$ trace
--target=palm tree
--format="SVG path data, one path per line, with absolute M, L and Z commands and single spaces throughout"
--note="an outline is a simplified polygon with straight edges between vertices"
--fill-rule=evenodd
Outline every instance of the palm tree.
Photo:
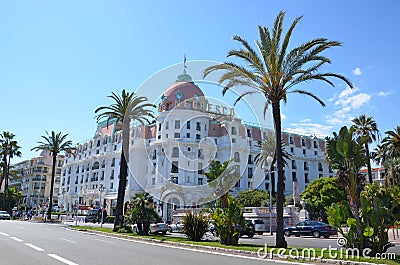
M 235 102 L 239 101 L 247 95 L 262 94 L 265 98 L 264 115 L 271 104 L 274 121 L 276 143 L 281 143 L 282 137 L 280 105 L 282 101 L 286 104 L 288 93 L 296 93 L 306 95 L 318 101 L 324 107 L 324 102 L 311 92 L 300 89 L 294 89 L 295 86 L 313 80 L 320 80 L 334 86 L 333 82 L 328 79 L 334 77 L 342 80 L 351 87 L 353 86 L 348 79 L 341 75 L 333 73 L 319 73 L 320 67 L 331 62 L 329 58 L 321 55 L 323 51 L 336 46 L 341 46 L 340 42 L 328 40 L 324 38 L 317 38 L 309 41 L 289 51 L 288 46 L 293 31 L 301 17 L 295 19 L 283 38 L 282 30 L 285 12 L 281 11 L 276 18 L 272 32 L 267 27 L 259 26 L 260 41 L 255 40 L 258 52 L 251 47 L 247 41 L 238 36 L 232 38 L 241 43 L 244 48 L 237 50 L 228 51 L 228 57 L 235 57 L 243 60 L 246 65 L 242 66 L 232 62 L 227 62 L 209 67 L 204 71 L 204 77 L 217 70 L 225 71 L 219 80 L 220 84 L 224 83 L 223 95 L 234 86 L 244 86 L 252 89 L 240 95 Z M 283 229 L 284 180 L 283 169 L 284 162 L 281 145 L 277 145 L 276 151 L 278 175 L 277 190 L 277 224 L 276 247 L 286 247 L 287 243 L 284 238 Z
M 236 181 L 240 179 L 234 172 L 234 167 L 228 167 L 232 160 L 228 160 L 222 163 L 217 160 L 211 160 L 209 166 L 209 172 L 205 172 L 204 174 L 207 178 L 207 181 L 212 183 L 208 184 L 215 190 L 216 197 L 220 197 L 221 207 L 225 210 L 228 206 L 228 201 L 229 191 L 232 186 Z
M 122 122 L 122 147 L 120 167 L 120 175 L 118 188 L 118 192 L 116 212 L 116 216 L 114 224 L 114 231 L 116 231 L 123 226 L 124 221 L 123 218 L 123 210 L 126 184 L 128 173 L 129 150 L 130 132 L 130 125 L 131 121 L 137 121 L 144 126 L 146 123 L 150 123 L 148 117 L 154 118 L 152 110 L 148 109 L 149 107 L 153 108 L 154 104 L 147 103 L 147 97 L 137 96 L 134 92 L 130 93 L 125 91 L 125 88 L 120 96 L 113 92 L 109 97 L 115 102 L 108 106 L 99 107 L 95 111 L 95 113 L 99 113 L 96 117 L 98 121 L 106 117 L 108 123 L 111 119 L 115 119 L 116 124 Z
M 20 147 L 17 142 L 18 141 L 14 140 L 15 134 L 11 133 L 7 131 L 4 131 L 4 132 L 0 134 L 0 150 L 2 158 L 2 168 L 3 166 L 2 174 L 3 172 L 2 177 L 0 181 L 0 188 L 2 185 L 3 180 L 4 182 L 4 190 L 3 205 L 6 205 L 6 201 L 8 186 L 8 182 L 10 170 L 10 163 L 12 158 L 21 156 Z
M 269 156 L 273 158 L 273 159 L 270 166 L 269 172 L 272 172 L 274 166 L 276 162 L 276 154 L 275 150 L 276 150 L 275 138 L 267 138 L 265 139 L 257 142 L 257 146 L 260 150 L 260 153 L 255 156 L 255 162 L 262 168 L 263 166 L 268 164 L 267 160 Z M 282 155 L 284 159 L 284 164 L 287 165 L 287 160 L 290 159 L 290 154 L 288 154 L 284 148 L 284 142 L 282 142 Z M 275 178 L 274 174 L 270 174 L 271 183 L 272 195 L 275 195 Z
M 398 126 L 393 130 L 384 132 L 388 135 L 383 139 L 382 144 L 383 148 L 384 147 L 386 151 L 387 159 L 399 157 L 400 155 L 400 126 Z
M 53 194 L 54 184 L 56 169 L 55 170 L 57 160 L 57 156 L 62 152 L 64 152 L 68 154 L 72 154 L 75 149 L 72 145 L 72 141 L 67 139 L 68 134 L 62 134 L 61 132 L 55 133 L 53 130 L 50 135 L 47 131 L 45 136 L 41 136 L 44 141 L 38 142 L 36 143 L 40 144 L 30 150 L 35 151 L 43 150 L 48 152 L 52 157 L 52 169 L 51 176 L 49 205 L 47 215 L 47 219 L 51 220 L 51 214 L 53 203 Z
M 361 136 L 365 136 L 369 139 L 365 142 L 365 146 L 364 146 L 367 158 L 368 177 L 369 183 L 373 183 L 371 166 L 370 159 L 371 159 L 369 149 L 369 144 L 376 141 L 376 140 L 380 138 L 380 136 L 377 124 L 374 119 L 370 116 L 368 118 L 366 115 L 362 115 L 352 120 L 353 124 L 354 123 L 353 127 L 355 128 L 355 134 Z
M 396 157 L 398 158 L 394 158 L 387 161 L 383 164 L 385 168 L 386 173 L 385 176 L 385 180 L 384 184 L 385 188 L 391 187 L 398 186 L 400 182 L 400 157 Z

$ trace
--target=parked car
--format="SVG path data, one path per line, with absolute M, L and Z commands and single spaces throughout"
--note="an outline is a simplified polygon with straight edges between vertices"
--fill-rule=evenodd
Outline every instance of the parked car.
M 155 234 L 160 233 L 164 235 L 167 233 L 168 229 L 168 225 L 165 223 L 160 222 L 158 223 L 151 223 L 149 229 L 149 235 L 150 233 Z M 134 231 L 138 233 L 138 229 L 137 224 L 134 224 L 132 227 Z
M 303 235 L 313 236 L 316 238 L 320 238 L 322 235 L 324 238 L 328 238 L 333 235 L 337 235 L 338 231 L 336 228 L 333 228 L 329 225 L 325 223 L 318 221 L 311 221 L 307 220 L 299 223 L 295 226 L 291 226 L 287 227 L 284 228 L 284 234 L 288 237 L 292 235 L 299 236 L 305 236 Z
M 154 223 L 150 224 L 150 230 L 149 232 L 154 234 L 158 233 L 162 233 L 164 235 L 167 233 L 168 229 L 168 225 L 165 223 L 159 222 L 161 223 Z
M 168 228 L 169 232 L 182 232 L 183 226 L 184 228 L 183 221 L 181 220 L 176 223 L 170 224 L 169 223 Z
M 90 222 L 96 223 L 97 222 L 101 223 L 102 213 L 101 209 L 92 209 L 90 210 L 89 210 L 85 218 L 85 223 Z M 103 211 L 103 223 L 105 223 L 107 215 L 106 211 Z
M 0 211 L 0 219 L 6 220 L 10 220 L 11 219 L 10 214 L 6 211 L 2 211 L 4 210 Z
M 254 227 L 255 233 L 257 233 L 257 234 L 261 235 L 266 231 L 265 228 L 265 224 L 263 220 L 259 219 L 253 219 L 248 221 L 251 221 Z

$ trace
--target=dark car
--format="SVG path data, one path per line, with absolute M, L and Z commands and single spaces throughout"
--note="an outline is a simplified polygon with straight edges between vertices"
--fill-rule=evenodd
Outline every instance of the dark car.
M 254 225 L 251 221 L 247 221 L 244 227 L 240 226 L 237 227 L 237 232 L 238 230 L 239 234 L 240 237 L 245 235 L 249 237 L 249 238 L 253 238 L 255 234 L 255 230 Z
M 85 223 L 90 222 L 96 223 L 97 222 L 101 223 L 102 213 L 101 209 L 92 209 L 90 210 L 89 210 L 85 218 Z M 105 222 L 107 214 L 106 215 L 106 211 L 103 211 L 103 223 Z
M 318 221 L 311 221 L 307 220 L 302 222 L 301 222 L 294 226 L 285 227 L 284 230 L 284 234 L 288 237 L 292 235 L 299 236 L 313 236 L 316 238 L 320 238 L 322 235 L 324 238 L 328 238 L 332 235 L 337 235 L 337 229 L 333 228 L 329 225 L 325 223 Z

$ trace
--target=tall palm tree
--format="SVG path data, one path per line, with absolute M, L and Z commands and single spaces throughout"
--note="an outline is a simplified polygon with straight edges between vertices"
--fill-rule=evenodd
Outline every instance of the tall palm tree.
M 43 150 L 48 152 L 52 157 L 52 169 L 51 176 L 49 205 L 47 215 L 47 219 L 51 220 L 51 214 L 53 203 L 53 196 L 54 184 L 56 169 L 55 170 L 57 160 L 57 156 L 62 152 L 64 152 L 68 154 L 72 154 L 75 149 L 72 145 L 72 141 L 67 139 L 68 134 L 62 134 L 61 132 L 55 133 L 57 132 L 52 131 L 50 135 L 47 131 L 45 136 L 41 136 L 44 140 L 36 143 L 40 144 L 30 150 L 35 151 Z
M 320 80 L 334 86 L 333 82 L 328 79 L 332 77 L 341 79 L 351 87 L 353 86 L 348 79 L 341 75 L 333 73 L 319 73 L 320 67 L 332 61 L 320 53 L 334 46 L 341 46 L 340 42 L 328 40 L 324 38 L 316 38 L 298 46 L 289 51 L 288 46 L 293 30 L 302 17 L 296 17 L 283 38 L 282 30 L 285 12 L 281 10 L 276 19 L 271 33 L 267 27 L 259 26 L 260 40 L 255 40 L 258 52 L 252 48 L 248 42 L 239 36 L 234 36 L 233 39 L 239 42 L 243 47 L 242 49 L 229 51 L 227 57 L 235 57 L 244 61 L 245 67 L 233 62 L 227 62 L 208 67 L 204 72 L 204 77 L 215 71 L 221 70 L 225 72 L 219 80 L 220 84 L 224 83 L 223 95 L 234 86 L 244 86 L 252 89 L 240 95 L 235 102 L 239 101 L 247 95 L 262 94 L 265 98 L 264 114 L 266 113 L 268 106 L 272 104 L 272 111 L 274 122 L 276 143 L 281 143 L 282 137 L 280 105 L 282 101 L 286 103 L 288 93 L 296 93 L 306 95 L 318 101 L 324 107 L 324 102 L 311 92 L 300 89 L 293 89 L 297 85 L 314 80 Z M 277 145 L 276 151 L 278 175 L 277 190 L 277 224 L 276 247 L 286 247 L 287 243 L 284 238 L 283 229 L 284 180 L 283 169 L 284 164 L 281 145 Z
M 154 104 L 147 103 L 147 97 L 138 96 L 133 92 L 126 92 L 124 88 L 121 95 L 118 95 L 113 92 L 109 97 L 114 101 L 111 105 L 100 107 L 95 110 L 95 113 L 99 113 L 96 117 L 98 121 L 106 117 L 107 122 L 111 119 L 115 119 L 116 123 L 122 122 L 122 147 L 120 167 L 120 175 L 118 188 L 118 192 L 116 212 L 116 216 L 114 224 L 114 231 L 116 231 L 123 226 L 124 221 L 123 218 L 123 210 L 126 184 L 128 173 L 129 152 L 130 132 L 130 125 L 131 121 L 137 121 L 143 125 L 150 122 L 148 118 L 150 117 L 154 118 L 152 110 L 147 108 L 154 108 Z
M 2 158 L 2 168 L 3 166 L 2 174 L 3 172 L 2 177 L 0 181 L 0 188 L 2 185 L 3 180 L 4 182 L 4 190 L 3 205 L 6 205 L 6 196 L 8 188 L 8 182 L 10 170 L 10 163 L 12 158 L 21 156 L 20 147 L 17 141 L 13 139 L 15 138 L 15 134 L 11 133 L 7 131 L 2 132 L 4 133 L 0 133 L 0 150 Z
M 255 162 L 262 168 L 263 166 L 268 164 L 267 160 L 270 155 L 273 159 L 270 166 L 269 172 L 272 172 L 275 164 L 277 160 L 276 159 L 276 149 L 275 138 L 270 138 L 270 137 L 258 142 L 257 145 L 258 149 L 259 147 L 260 153 L 255 156 Z M 286 161 L 290 159 L 290 155 L 285 151 L 284 147 L 284 143 L 282 141 L 282 155 L 284 159 L 284 165 L 288 165 Z M 270 174 L 271 186 L 272 195 L 275 195 L 275 176 L 274 174 Z
M 382 144 L 382 145 L 386 150 L 387 159 L 399 157 L 400 155 L 400 126 L 395 126 L 397 127 L 393 130 L 387 131 L 385 133 L 387 136 L 383 139 Z
M 361 115 L 351 121 L 355 124 L 353 126 L 355 129 L 355 134 L 361 136 L 365 136 L 369 139 L 365 142 L 365 146 L 364 146 L 367 158 L 368 177 L 369 183 L 373 183 L 371 166 L 370 159 L 371 159 L 369 149 L 369 144 L 376 141 L 376 140 L 380 138 L 380 136 L 377 124 L 375 120 L 370 116 L 367 117 L 366 115 Z

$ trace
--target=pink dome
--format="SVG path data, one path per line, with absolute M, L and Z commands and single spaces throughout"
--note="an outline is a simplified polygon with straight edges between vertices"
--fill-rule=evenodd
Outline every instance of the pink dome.
M 205 99 L 204 94 L 198 86 L 194 84 L 190 76 L 185 71 L 183 74 L 179 75 L 177 80 L 165 91 L 161 98 L 161 101 L 159 105 L 159 111 L 167 111 L 179 106 L 184 107 L 180 104 L 188 100 L 204 101 Z

